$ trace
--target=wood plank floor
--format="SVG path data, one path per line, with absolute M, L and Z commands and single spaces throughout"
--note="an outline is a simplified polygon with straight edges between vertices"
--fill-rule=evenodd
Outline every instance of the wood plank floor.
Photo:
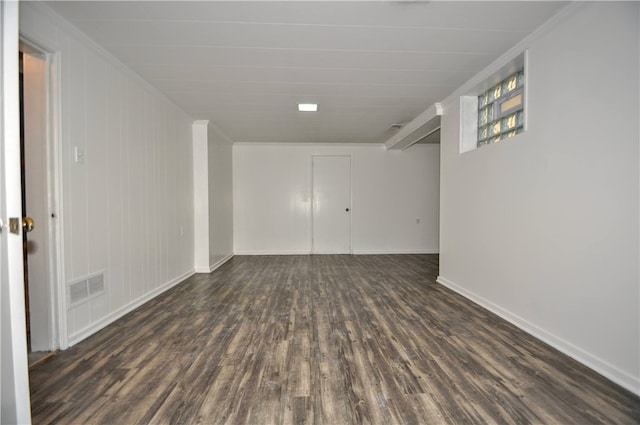
M 640 399 L 435 282 L 438 268 L 438 255 L 375 256 L 285 256 L 235 257 L 212 274 L 198 274 L 83 342 L 40 363 L 30 370 L 33 422 L 71 424 L 383 424 L 497 423 L 502 424 L 640 424 Z

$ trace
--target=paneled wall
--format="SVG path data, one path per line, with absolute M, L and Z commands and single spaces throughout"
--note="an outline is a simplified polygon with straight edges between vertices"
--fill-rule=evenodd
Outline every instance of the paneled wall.
M 61 203 L 57 212 L 63 228 L 64 283 L 67 300 L 68 342 L 73 344 L 158 293 L 179 282 L 194 271 L 193 213 L 193 188 L 191 119 L 159 93 L 39 2 L 22 2 L 20 34 L 56 54 L 60 121 L 58 153 L 61 159 Z M 69 302 L 69 284 L 97 273 L 104 273 L 105 292 L 72 307 Z M 76 161 L 76 149 L 85 155 L 83 161 Z
M 194 203 L 194 262 L 196 273 L 204 273 L 209 272 L 210 267 L 209 258 L 209 245 L 210 235 L 209 224 L 210 220 L 209 205 L 209 155 L 208 120 L 196 120 L 193 124 L 193 139 Z
M 438 253 L 439 201 L 439 145 L 416 145 L 404 151 L 387 151 L 382 147 L 371 145 L 356 146 L 296 145 L 266 145 L 236 144 L 233 149 L 234 215 L 234 250 L 236 254 L 308 254 L 311 250 L 311 161 L 312 155 L 350 155 L 352 179 L 352 251 L 357 254 L 376 253 Z
M 209 124 L 208 129 L 208 180 L 209 202 L 209 268 L 214 269 L 233 255 L 233 210 L 232 157 L 232 142 L 221 132 L 217 129 L 215 125 Z
M 541 33 L 526 40 L 521 47 L 529 51 L 528 81 L 528 131 L 507 141 L 459 154 L 459 98 L 448 99 L 442 119 L 442 185 L 440 281 L 487 307 L 633 391 L 640 393 L 639 157 L 639 3 L 600 3 L 573 4 L 569 14 Z
M 199 273 L 208 273 L 214 270 L 233 256 L 233 205 L 232 182 L 232 141 L 225 136 L 214 124 L 207 120 L 196 120 L 193 125 L 194 198 L 195 230 L 194 234 L 195 244 L 195 271 Z

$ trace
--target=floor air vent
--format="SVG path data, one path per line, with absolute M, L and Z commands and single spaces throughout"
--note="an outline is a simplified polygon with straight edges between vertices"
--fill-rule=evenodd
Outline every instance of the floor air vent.
M 74 282 L 69 285 L 69 293 L 70 305 L 73 306 L 86 300 L 98 295 L 103 292 L 105 288 L 104 283 L 104 272 L 99 273 Z

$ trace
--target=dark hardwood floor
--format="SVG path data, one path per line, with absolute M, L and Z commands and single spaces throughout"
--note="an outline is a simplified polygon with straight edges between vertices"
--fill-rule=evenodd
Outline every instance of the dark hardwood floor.
M 212 274 L 198 274 L 81 343 L 38 364 L 30 370 L 33 422 L 69 424 L 331 424 L 530 424 L 640 424 L 640 399 L 492 314 L 436 283 L 438 257 L 434 255 L 382 255 L 378 256 L 283 256 L 235 257 Z

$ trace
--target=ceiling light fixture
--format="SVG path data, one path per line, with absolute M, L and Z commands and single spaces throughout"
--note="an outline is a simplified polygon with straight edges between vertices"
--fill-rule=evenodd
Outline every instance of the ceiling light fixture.
M 316 104 L 306 104 L 300 103 L 302 104 L 298 104 L 298 111 L 303 112 L 316 112 L 318 109 L 318 105 Z

